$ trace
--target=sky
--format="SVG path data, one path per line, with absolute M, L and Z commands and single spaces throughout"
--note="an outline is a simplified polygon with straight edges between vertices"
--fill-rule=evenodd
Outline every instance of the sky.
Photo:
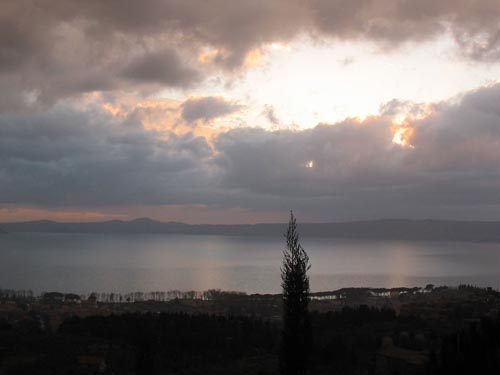
M 191 223 L 236 223 L 285 222 L 293 209 L 300 221 L 317 222 L 364 220 L 387 218 L 472 220 L 500 220 L 500 2 L 493 0 L 229 0 L 85 0 L 3 0 L 0 4 L 0 222 L 34 220 L 82 221 L 125 220 L 141 217 Z

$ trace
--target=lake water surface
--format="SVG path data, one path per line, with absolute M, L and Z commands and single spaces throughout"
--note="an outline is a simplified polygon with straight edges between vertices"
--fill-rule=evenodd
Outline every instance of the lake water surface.
M 88 293 L 93 291 L 106 292 L 122 292 L 164 290 L 204 290 L 216 288 L 249 292 L 276 293 L 280 291 L 280 268 L 284 243 L 284 238 L 254 237 L 234 237 L 191 235 L 132 234 L 67 234 L 45 233 L 11 233 L 0 237 L 0 288 L 31 289 L 37 292 L 57 290 L 65 292 Z M 301 242 L 311 258 L 311 289 L 316 292 L 351 286 L 384 287 L 438 285 L 456 285 L 463 283 L 500 288 L 500 244 L 480 243 L 412 242 L 343 240 L 319 238 L 303 238 Z

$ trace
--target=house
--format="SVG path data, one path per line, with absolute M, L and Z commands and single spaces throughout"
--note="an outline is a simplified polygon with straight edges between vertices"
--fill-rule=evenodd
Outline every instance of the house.
M 310 299 L 313 300 L 337 300 L 338 296 L 334 294 L 329 294 L 331 295 L 311 295 Z
M 376 289 L 371 289 L 369 293 L 370 293 L 370 295 L 377 297 L 390 297 L 390 290 L 383 288 L 374 288 Z
M 79 295 L 71 293 L 69 293 L 64 295 L 64 302 L 68 304 L 79 304 L 81 303 L 81 299 Z

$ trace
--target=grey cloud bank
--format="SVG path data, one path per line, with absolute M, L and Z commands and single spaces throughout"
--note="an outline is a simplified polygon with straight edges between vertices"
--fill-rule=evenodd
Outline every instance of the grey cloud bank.
M 161 202 L 173 204 L 196 200 L 195 195 L 188 192 L 194 188 L 210 180 L 210 166 L 206 162 L 212 153 L 205 139 L 189 135 L 161 134 L 151 131 L 146 131 L 139 125 L 130 127 L 127 119 L 119 120 L 96 108 L 88 108 L 84 111 L 68 106 L 58 105 L 46 113 L 22 115 L 0 115 L 0 192 L 2 203 L 30 204 L 44 206 L 76 206 L 125 205 L 137 203 L 153 204 Z
M 457 103 L 437 103 L 430 115 L 409 124 L 414 132 L 409 141 L 411 147 L 403 147 L 392 142 L 394 125 L 387 115 L 371 117 L 363 121 L 347 120 L 332 125 L 322 124 L 312 129 L 300 131 L 269 131 L 258 128 L 240 128 L 218 134 L 211 144 L 203 137 L 145 130 L 140 123 L 130 127 L 130 121 L 140 121 L 136 113 L 134 118 L 117 118 L 93 105 L 82 107 L 61 103 L 48 111 L 25 114 L 0 114 L 0 204 L 15 204 L 24 206 L 92 208 L 135 205 L 200 204 L 220 208 L 240 207 L 258 212 L 266 210 L 286 211 L 291 208 L 298 209 L 306 220 L 345 220 L 396 217 L 458 219 L 499 219 L 500 208 L 500 83 L 468 93 Z M 306 167 L 309 160 L 314 162 L 314 168 Z

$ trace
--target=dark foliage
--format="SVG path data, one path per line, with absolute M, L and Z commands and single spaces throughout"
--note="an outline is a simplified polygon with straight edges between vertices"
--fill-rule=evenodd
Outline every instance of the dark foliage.
M 73 318 L 66 321 L 60 328 L 60 333 L 79 336 L 89 335 L 130 345 L 134 348 L 136 360 L 135 374 L 186 373 L 206 373 L 207 369 L 215 367 L 223 368 L 228 364 L 234 364 L 241 360 L 248 360 L 255 357 L 262 359 L 277 352 L 277 324 L 244 317 L 225 317 L 209 315 L 189 315 L 184 313 L 166 314 L 147 314 L 134 314 L 114 315 L 107 317 L 90 317 L 85 319 Z
M 468 324 L 458 332 L 447 337 L 444 342 L 439 356 L 434 352 L 432 356 L 433 362 L 432 364 L 437 374 L 442 375 L 454 374 L 458 375 L 465 374 L 500 374 L 500 316 L 496 318 L 484 318 L 477 321 L 473 321 Z
M 247 317 L 176 313 L 136 313 L 82 318 L 68 318 L 55 334 L 43 333 L 25 322 L 8 323 L 0 319 L 0 372 L 7 374 L 52 375 L 97 373 L 80 365 L 82 357 L 102 357 L 107 367 L 103 374 L 229 374 L 276 374 L 278 370 L 279 343 L 282 327 L 280 323 Z M 316 374 L 433 374 L 438 375 L 459 374 L 500 374 L 500 317 L 460 320 L 459 326 L 451 333 L 442 322 L 431 321 L 414 316 L 398 316 L 390 309 L 362 306 L 354 308 L 346 307 L 339 311 L 325 313 L 311 312 L 309 316 L 313 334 L 310 372 Z M 393 357 L 390 367 L 382 366 L 381 350 L 386 339 L 392 339 L 396 354 L 406 351 L 410 363 L 413 355 L 423 354 L 429 359 L 421 367 L 412 367 Z
M 309 287 L 309 279 L 307 272 L 310 268 L 308 255 L 299 243 L 296 220 L 292 212 L 287 232 L 285 233 L 286 241 L 286 249 L 284 253 L 283 266 L 281 270 L 282 274 L 283 302 L 283 322 L 282 345 L 280 353 L 280 369 L 281 373 L 286 375 L 299 374 L 305 374 L 309 373 L 311 352 L 312 348 L 312 333 L 308 309 L 310 288 Z

